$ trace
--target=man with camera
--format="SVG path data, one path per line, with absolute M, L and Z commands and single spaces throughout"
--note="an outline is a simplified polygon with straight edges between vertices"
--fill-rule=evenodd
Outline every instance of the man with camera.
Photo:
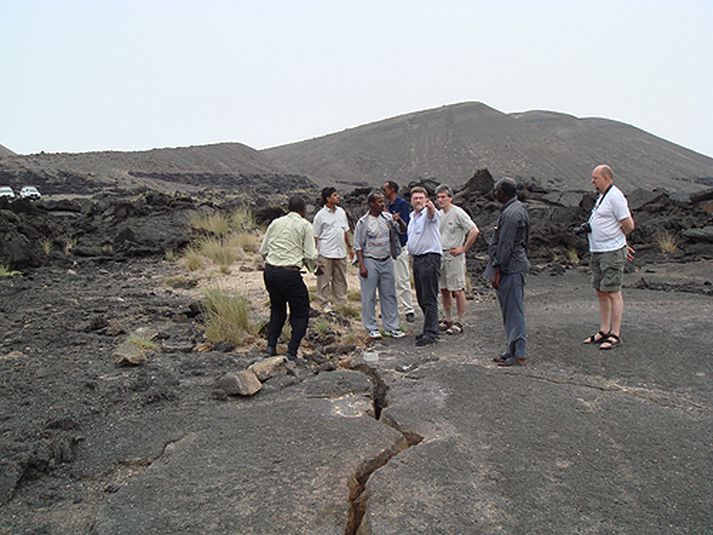
M 621 345 L 621 327 L 624 305 L 621 289 L 623 281 L 624 266 L 634 249 L 628 248 L 626 238 L 633 230 L 635 226 L 625 196 L 614 184 L 612 168 L 607 165 L 602 164 L 595 167 L 592 173 L 592 183 L 599 194 L 588 221 L 576 229 L 577 234 L 587 234 L 591 256 L 592 283 L 597 295 L 599 304 L 599 331 L 586 339 L 584 344 L 598 344 L 600 350 L 610 350 Z

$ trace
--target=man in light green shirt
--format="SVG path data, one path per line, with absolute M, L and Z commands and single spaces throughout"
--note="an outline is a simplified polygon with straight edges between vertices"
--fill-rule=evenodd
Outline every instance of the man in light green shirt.
M 314 272 L 316 268 L 317 253 L 315 246 L 312 225 L 304 218 L 306 205 L 303 197 L 293 196 L 288 201 L 288 214 L 272 221 L 268 228 L 259 251 L 265 260 L 265 267 L 263 275 L 265 285 L 270 297 L 271 314 L 267 329 L 267 353 L 271 356 L 276 354 L 276 345 L 287 317 L 287 305 L 289 304 L 290 316 L 289 320 L 292 332 L 287 351 L 287 359 L 296 360 L 299 345 L 306 332 L 310 307 L 308 290 L 302 279 L 301 270 L 303 266 Z

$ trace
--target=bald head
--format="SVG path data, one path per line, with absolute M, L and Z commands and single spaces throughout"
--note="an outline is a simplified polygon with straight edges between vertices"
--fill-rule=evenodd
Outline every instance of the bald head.
M 603 193 L 613 182 L 613 172 L 610 166 L 606 164 L 601 164 L 596 166 L 592 172 L 592 183 L 599 192 Z

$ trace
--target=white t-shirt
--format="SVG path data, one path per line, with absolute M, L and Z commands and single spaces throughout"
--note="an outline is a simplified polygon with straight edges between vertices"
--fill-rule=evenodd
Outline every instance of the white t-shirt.
M 345 232 L 349 230 L 349 226 L 345 211 L 341 208 L 337 206 L 333 212 L 325 206 L 318 211 L 314 218 L 313 227 L 315 237 L 318 238 L 318 254 L 326 258 L 339 259 L 347 256 L 346 246 L 344 236 Z
M 621 221 L 631 216 L 626 198 L 616 186 L 613 185 L 602 201 L 600 194 L 590 216 L 589 221 L 592 231 L 589 235 L 589 247 L 591 252 L 606 252 L 618 250 L 626 245 L 626 237 L 621 228 Z

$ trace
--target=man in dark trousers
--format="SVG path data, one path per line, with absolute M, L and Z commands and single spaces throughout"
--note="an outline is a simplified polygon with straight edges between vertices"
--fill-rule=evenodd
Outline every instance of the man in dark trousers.
M 287 316 L 285 305 L 289 304 L 290 313 L 291 337 L 288 345 L 287 359 L 296 360 L 299 345 L 306 332 L 310 307 L 308 290 L 302 279 L 301 270 L 303 266 L 311 271 L 315 271 L 317 254 L 312 225 L 304 218 L 306 205 L 303 197 L 293 196 L 288 200 L 288 214 L 272 221 L 268 228 L 261 245 L 260 252 L 265 261 L 264 278 L 265 285 L 270 297 L 271 314 L 267 330 L 267 354 L 271 356 L 276 355 L 276 346 Z
M 439 226 L 441 215 L 428 195 L 425 188 L 417 186 L 411 189 L 411 203 L 413 208 L 407 230 L 407 246 L 409 254 L 413 257 L 413 270 L 418 304 L 424 315 L 423 333 L 417 337 L 416 346 L 425 346 L 439 341 L 438 315 L 438 298 L 442 251 L 442 244 Z
M 411 277 L 409 263 L 409 254 L 406 245 L 407 241 L 407 237 L 406 233 L 399 234 L 402 251 L 398 258 L 394 260 L 394 271 L 396 282 L 396 287 L 399 303 L 407 321 L 411 323 L 415 321 L 415 311 L 413 305 L 411 286 Z M 411 208 L 408 202 L 398 195 L 399 187 L 397 183 L 391 180 L 384 183 L 382 190 L 386 201 L 386 208 L 392 215 L 396 216 L 395 219 L 400 219 L 407 227 L 409 222 Z
M 506 351 L 493 359 L 500 366 L 526 365 L 528 361 L 526 349 L 526 327 L 524 309 L 524 294 L 525 276 L 530 266 L 527 254 L 529 231 L 529 218 L 525 206 L 517 199 L 516 192 L 517 184 L 512 178 L 503 178 L 495 184 L 494 194 L 497 200 L 502 204 L 501 213 L 488 247 L 489 258 L 484 277 L 490 280 L 496 290 L 501 309 L 507 342 Z

